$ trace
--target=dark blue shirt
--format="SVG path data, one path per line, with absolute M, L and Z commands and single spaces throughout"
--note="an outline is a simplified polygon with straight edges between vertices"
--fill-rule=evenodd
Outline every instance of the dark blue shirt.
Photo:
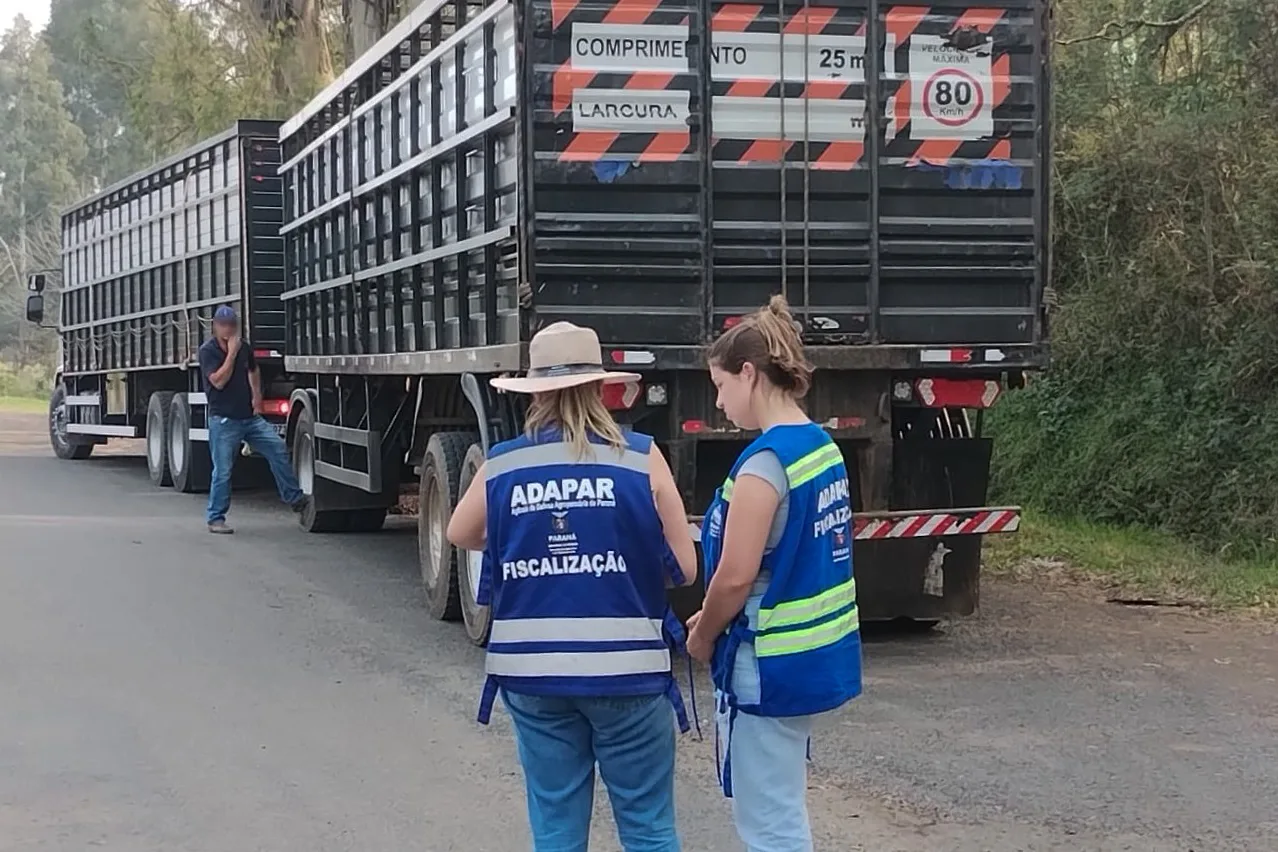
M 220 369 L 226 358 L 226 353 L 216 339 L 208 339 L 200 347 L 198 353 L 199 364 L 207 399 L 207 411 L 210 416 L 220 416 L 232 419 L 248 419 L 254 416 L 249 374 L 257 365 L 249 343 L 243 340 L 237 353 L 235 365 L 225 386 L 219 389 L 212 385 L 209 376 Z

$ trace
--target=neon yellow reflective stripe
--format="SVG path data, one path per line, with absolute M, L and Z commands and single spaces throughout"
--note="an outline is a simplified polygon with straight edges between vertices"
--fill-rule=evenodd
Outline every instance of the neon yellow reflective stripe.
M 786 472 L 790 487 L 795 488 L 809 481 L 833 467 L 843 463 L 843 456 L 837 445 L 831 443 L 801 458 L 787 467 Z
M 732 478 L 728 478 L 723 482 L 721 493 L 722 498 L 726 501 L 730 501 L 731 496 L 733 489 L 734 481 Z
M 854 579 L 850 579 L 833 588 L 812 597 L 782 603 L 766 609 L 760 609 L 758 617 L 758 629 L 762 631 L 768 629 L 800 624 L 829 616 L 856 601 L 856 588 Z
M 855 606 L 846 613 L 833 620 L 805 629 L 755 637 L 756 655 L 761 658 L 795 654 L 818 649 L 835 643 L 859 629 L 859 611 Z

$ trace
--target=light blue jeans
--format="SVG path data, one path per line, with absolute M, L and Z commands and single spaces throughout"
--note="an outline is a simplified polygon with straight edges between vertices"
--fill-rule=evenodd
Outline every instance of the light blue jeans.
M 247 442 L 254 451 L 266 459 L 274 477 L 281 500 L 290 506 L 298 502 L 303 495 L 292 467 L 286 446 L 273 425 L 259 415 L 242 420 L 210 415 L 208 419 L 209 433 L 209 446 L 213 466 L 206 518 L 209 524 L 225 520 L 230 503 L 233 466 L 241 444 Z
M 812 852 L 813 847 L 806 801 L 808 747 L 816 716 L 784 717 L 764 717 L 738 712 L 729 729 L 730 713 L 721 694 L 716 692 L 716 723 L 719 743 L 728 743 L 725 756 L 730 756 L 734 824 L 747 852 Z M 733 673 L 732 689 L 741 704 L 756 704 L 760 699 L 760 678 L 753 644 L 745 641 L 737 652 Z M 744 609 L 751 628 L 757 628 L 758 613 L 769 578 L 761 577 L 752 590 Z
M 728 738 L 728 713 L 719 711 L 716 715 L 720 742 L 728 742 L 733 797 L 731 801 L 735 826 L 747 852 L 812 852 L 813 846 L 806 803 L 808 742 L 813 728 L 814 716 L 777 718 L 737 713 Z
M 675 726 L 671 704 L 665 696 L 574 698 L 518 694 L 503 690 L 502 696 L 512 718 L 527 788 L 527 802 L 534 852 L 587 852 L 593 803 L 596 762 L 609 796 L 621 844 L 625 852 L 679 852 L 680 844 L 676 830 L 674 806 Z

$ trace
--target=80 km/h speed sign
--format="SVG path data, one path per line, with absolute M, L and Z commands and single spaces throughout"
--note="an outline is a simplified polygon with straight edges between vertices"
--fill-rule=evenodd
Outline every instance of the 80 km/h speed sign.
M 984 106 L 984 93 L 980 81 L 966 72 L 955 68 L 936 71 L 925 83 L 922 95 L 922 107 L 926 116 L 948 127 L 960 127 L 976 118 Z
M 993 120 L 991 99 L 993 85 L 990 55 L 971 51 L 962 51 L 948 45 L 939 36 L 915 35 L 911 38 L 909 75 L 911 83 L 911 116 L 910 137 L 918 139 L 950 139 L 973 140 L 993 135 Z

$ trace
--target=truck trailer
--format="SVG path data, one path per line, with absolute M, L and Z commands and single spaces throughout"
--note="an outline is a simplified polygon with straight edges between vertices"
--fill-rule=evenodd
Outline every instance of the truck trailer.
M 622 423 L 653 435 L 669 459 L 694 524 L 749 439 L 718 413 L 703 348 L 778 291 L 787 297 L 817 372 L 805 405 L 844 451 L 856 510 L 850 526 L 862 619 L 910 618 L 924 623 L 976 610 L 982 536 L 1018 529 L 1018 507 L 986 506 L 992 441 L 982 434 L 983 412 L 1049 362 L 1045 289 L 1049 274 L 1050 169 L 1049 6 L 1046 0 L 908 5 L 862 0 L 755 4 L 699 0 L 488 0 L 426 0 L 269 139 L 236 135 L 243 186 L 273 193 L 284 214 L 239 237 L 282 249 L 282 280 L 254 249 L 242 253 L 240 289 L 254 346 L 282 350 L 282 372 L 273 374 L 281 421 L 309 505 L 300 522 L 310 532 L 374 531 L 405 492 L 418 494 L 419 562 L 428 610 L 436 618 L 463 621 L 472 642 L 486 642 L 489 614 L 475 602 L 483 555 L 456 551 L 443 535 L 452 510 L 492 445 L 522 432 L 525 400 L 492 390 L 489 378 L 526 369 L 528 340 L 548 323 L 568 319 L 598 331 L 604 364 L 644 375 L 642 382 L 605 388 L 605 401 Z M 51 428 L 59 455 L 85 455 L 85 442 L 116 434 L 147 434 L 146 400 L 170 392 L 171 422 L 199 396 L 189 361 L 210 307 L 232 294 L 181 289 L 175 300 L 97 309 L 118 273 L 94 272 L 92 299 L 62 316 L 67 365 L 54 413 L 75 398 L 75 430 Z M 114 339 L 147 340 L 138 312 L 173 317 L 180 336 L 102 359 Z M 700 591 L 682 590 L 674 603 L 685 614 L 698 606 Z M 156 168 L 162 174 L 203 155 L 196 150 Z M 83 205 L 121 202 L 122 185 Z M 177 265 L 174 281 L 205 280 Z M 243 189 L 241 210 L 259 209 Z
M 212 313 L 227 304 L 239 310 L 262 372 L 265 415 L 283 434 L 291 386 L 284 378 L 284 269 L 280 227 L 282 213 L 278 121 L 239 121 L 229 130 L 104 189 L 63 213 L 61 220 L 60 360 L 49 410 L 50 441 L 58 458 L 83 460 L 109 438 L 144 438 L 151 481 L 191 494 L 209 489 L 211 469 L 203 387 L 196 360 L 197 347 L 209 336 Z M 29 279 L 28 320 L 42 321 L 46 274 Z M 248 485 L 265 471 L 262 463 L 241 465 L 236 481 Z
M 862 618 L 932 620 L 976 608 L 982 535 L 1016 530 L 1018 509 L 985 505 L 992 441 L 981 433 L 983 411 L 1048 359 L 1044 290 L 1049 268 L 1049 9 L 1046 0 L 900 5 L 874 0 L 744 3 L 709 0 L 426 0 L 281 128 L 287 328 L 285 367 L 296 383 L 288 420 L 294 458 L 314 506 L 302 523 L 315 532 L 378 528 L 402 490 L 418 490 L 421 571 L 429 610 L 436 618 L 464 620 L 472 641 L 485 642 L 489 616 L 475 600 L 482 555 L 457 552 L 443 536 L 452 509 L 492 445 L 521 433 L 522 400 L 492 391 L 488 379 L 527 368 L 527 342 L 540 327 L 563 319 L 596 329 L 605 365 L 643 374 L 641 383 L 606 388 L 605 400 L 624 423 L 653 435 L 669 458 L 688 508 L 700 512 L 749 438 L 718 413 L 703 354 L 705 345 L 779 291 L 788 298 L 817 371 L 807 408 L 841 446 L 852 478 L 856 516 L 851 526 Z

